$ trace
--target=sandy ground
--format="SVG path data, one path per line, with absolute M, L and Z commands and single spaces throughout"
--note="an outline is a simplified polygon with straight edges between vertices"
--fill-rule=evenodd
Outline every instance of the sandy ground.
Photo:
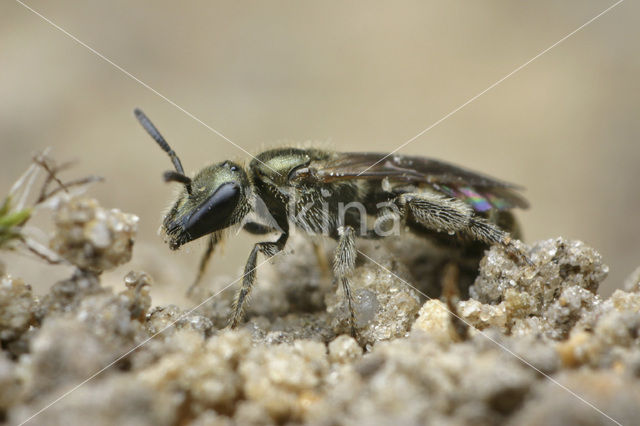
M 255 287 L 242 320 L 235 329 L 224 327 L 234 309 L 234 291 L 224 291 L 225 278 L 217 276 L 215 290 L 199 287 L 191 295 L 198 309 L 184 310 L 175 305 L 158 305 L 150 296 L 153 280 L 143 272 L 130 272 L 116 290 L 102 286 L 98 272 L 129 261 L 137 221 L 134 215 L 104 209 L 96 200 L 77 198 L 60 204 L 55 214 L 56 230 L 53 246 L 58 254 L 79 267 L 72 276 L 51 286 L 46 295 L 37 297 L 24 281 L 0 271 L 0 423 L 38 425 L 83 424 L 102 425 L 396 425 L 523 425 L 576 424 L 585 425 L 634 424 L 640 411 L 640 274 L 606 299 L 597 291 L 608 270 L 599 252 L 581 242 L 558 238 L 535 242 L 532 246 L 515 243 L 521 256 L 510 255 L 497 246 L 488 251 L 477 272 L 450 264 L 446 272 L 423 254 L 429 247 L 421 237 L 363 243 L 360 254 L 368 260 L 346 275 L 351 284 L 352 301 L 320 271 L 310 244 L 298 236 L 289 241 L 297 256 L 279 256 L 273 265 L 259 267 L 260 285 Z M 471 273 L 477 277 L 468 290 L 469 298 L 461 301 L 455 288 Z M 428 295 L 444 282 L 443 300 Z

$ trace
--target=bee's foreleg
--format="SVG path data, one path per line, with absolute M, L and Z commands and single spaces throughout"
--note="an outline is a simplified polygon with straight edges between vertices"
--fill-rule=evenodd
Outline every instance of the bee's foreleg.
M 345 299 L 346 297 L 349 313 L 349 320 L 352 337 L 356 337 L 356 324 L 353 297 L 351 290 L 349 277 L 355 268 L 355 261 L 357 254 L 355 232 L 351 226 L 345 226 L 339 229 L 340 237 L 335 252 L 333 267 L 335 276 L 342 283 Z
M 272 257 L 283 249 L 288 238 L 288 234 L 283 233 L 276 242 L 260 242 L 255 244 L 248 258 L 244 271 L 242 286 L 238 292 L 232 309 L 233 313 L 230 323 L 231 328 L 235 328 L 241 320 L 243 315 L 245 301 L 246 301 L 254 284 L 256 275 L 256 265 L 258 252 L 260 252 L 268 258 Z
M 213 233 L 208 237 L 207 247 L 200 260 L 198 271 L 196 277 L 187 292 L 187 296 L 190 296 L 192 293 L 198 286 L 206 270 L 209 261 L 213 253 L 216 246 L 221 240 L 219 233 Z

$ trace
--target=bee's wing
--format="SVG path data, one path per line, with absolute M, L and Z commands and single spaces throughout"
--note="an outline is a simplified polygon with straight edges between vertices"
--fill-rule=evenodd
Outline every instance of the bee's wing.
M 528 204 L 526 200 L 514 191 L 521 188 L 515 185 L 441 161 L 417 156 L 392 155 L 384 158 L 385 154 L 377 153 L 337 153 L 334 158 L 323 164 L 316 172 L 318 179 L 325 182 L 354 179 L 367 179 L 380 180 L 387 178 L 393 181 L 401 181 L 409 183 L 420 183 L 430 185 L 436 190 L 446 195 L 460 199 L 468 203 L 477 211 L 485 211 L 495 208 L 499 210 L 506 210 L 514 207 L 527 208 Z

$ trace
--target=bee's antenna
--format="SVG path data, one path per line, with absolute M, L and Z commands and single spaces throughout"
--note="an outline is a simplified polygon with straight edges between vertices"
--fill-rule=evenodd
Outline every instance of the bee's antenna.
M 166 182 L 169 182 L 173 181 L 181 183 L 187 186 L 187 185 L 190 186 L 191 182 L 191 178 L 183 174 L 179 173 L 175 171 L 166 171 L 163 175 L 163 177 Z
M 135 116 L 146 131 L 170 157 L 177 172 L 169 172 L 165 173 L 164 177 L 166 181 L 176 181 L 182 183 L 186 186 L 187 192 L 191 195 L 191 179 L 185 175 L 180 159 L 154 125 L 144 113 L 138 107 L 134 111 Z

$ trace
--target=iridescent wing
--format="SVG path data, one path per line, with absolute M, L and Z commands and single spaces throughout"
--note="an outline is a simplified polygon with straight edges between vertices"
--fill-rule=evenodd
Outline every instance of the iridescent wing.
M 446 195 L 465 201 L 477 211 L 481 212 L 493 209 L 506 210 L 514 207 L 527 208 L 529 203 L 515 191 L 523 188 L 479 173 L 437 160 L 416 156 L 392 155 L 384 158 L 385 154 L 377 153 L 336 153 L 334 158 L 325 163 L 315 171 L 316 178 L 323 182 L 330 182 L 342 180 L 357 179 L 382 180 L 387 177 L 390 181 L 422 184 L 426 184 Z

